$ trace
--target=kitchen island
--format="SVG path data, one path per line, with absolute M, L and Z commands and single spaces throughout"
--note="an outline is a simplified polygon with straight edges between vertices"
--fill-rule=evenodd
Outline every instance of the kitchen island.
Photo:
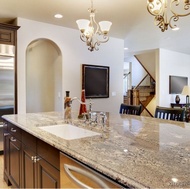
M 108 113 L 107 116 L 107 122 L 103 132 L 101 126 L 89 125 L 85 125 L 83 120 L 73 119 L 73 125 L 93 131 L 98 132 L 100 135 L 71 140 L 66 140 L 39 128 L 42 126 L 57 125 L 64 124 L 63 113 L 59 112 L 48 112 L 46 113 L 34 113 L 19 115 L 9 115 L 3 116 L 4 119 L 20 128 L 26 132 L 49 144 L 60 151 L 68 155 L 91 168 L 115 181 L 123 186 L 139 188 L 190 188 L 190 123 L 163 120 L 140 116 L 114 114 Z

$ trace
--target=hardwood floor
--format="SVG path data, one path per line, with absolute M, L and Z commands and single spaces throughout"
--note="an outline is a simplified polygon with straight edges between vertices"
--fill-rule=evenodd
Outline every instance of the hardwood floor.
M 3 155 L 0 155 L 0 187 L 1 189 L 8 188 L 10 189 L 12 187 L 8 187 L 6 183 L 4 182 L 3 177 L 3 165 L 4 167 L 3 160 Z

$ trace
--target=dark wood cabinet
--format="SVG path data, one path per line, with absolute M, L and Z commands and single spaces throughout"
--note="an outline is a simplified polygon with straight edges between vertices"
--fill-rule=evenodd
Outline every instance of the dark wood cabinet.
M 4 178 L 8 185 L 12 185 L 15 189 L 16 188 L 20 187 L 21 181 L 21 172 L 20 168 L 21 164 L 21 138 L 20 131 L 22 130 L 16 128 L 11 124 L 7 122 L 5 123 L 4 124 Z
M 12 185 L 11 184 L 8 178 L 9 172 L 9 153 L 10 155 L 9 150 L 9 137 L 10 139 L 9 135 L 10 135 L 8 131 L 8 127 L 7 123 L 4 123 L 3 128 L 3 137 L 4 135 L 3 139 L 4 153 L 4 179 L 8 186 Z
M 49 163 L 43 159 L 39 159 L 38 163 L 37 164 L 37 171 L 38 179 L 37 188 L 60 188 L 60 171 L 53 166 Z
M 37 176 L 38 180 L 37 185 L 38 188 L 60 188 L 60 157 L 59 153 L 61 153 L 57 149 L 44 142 L 43 141 L 38 139 L 37 142 L 37 155 L 38 153 L 37 160 Z
M 48 144 L 43 141 L 39 139 L 37 141 L 37 152 L 38 156 L 44 159 L 57 169 L 59 170 L 60 164 L 60 159 L 59 155 L 60 151 L 57 149 Z
M 9 169 L 9 177 L 12 184 L 14 188 L 19 188 L 21 185 L 21 168 L 20 170 L 21 164 L 21 143 L 18 139 L 11 135 L 9 137 Z
M 59 159 L 59 150 L 40 140 L 36 138 L 28 133 L 24 131 L 22 133 L 22 184 L 22 188 L 59 188 L 60 184 Z
M 22 188 L 36 188 L 36 163 L 35 158 L 37 157 L 36 150 L 36 138 L 28 133 L 24 131 L 22 131 Z
M 37 156 L 36 155 L 28 146 L 23 145 L 22 148 L 22 188 L 36 188 L 36 163 L 34 161 L 33 157 Z
M 59 154 L 59 150 L 53 147 L 30 134 L 22 130 L 16 126 L 8 122 L 4 122 L 4 164 L 5 162 L 4 171 L 4 179 L 9 186 L 11 184 L 13 188 L 60 188 L 60 183 Z
M 37 177 L 36 172 L 36 163 L 35 158 L 37 157 L 36 150 L 36 138 L 29 134 L 23 131 L 22 134 L 22 188 L 36 188 L 36 182 Z
M 7 29 L 0 29 L 0 40 L 3 44 L 7 44 L 11 45 L 15 43 L 15 42 L 14 39 L 15 41 L 14 35 L 14 31 Z
M 0 23 L 0 44 L 3 44 L 12 45 L 16 46 L 17 40 L 17 31 L 19 28 L 19 26 L 9 25 L 11 24 Z

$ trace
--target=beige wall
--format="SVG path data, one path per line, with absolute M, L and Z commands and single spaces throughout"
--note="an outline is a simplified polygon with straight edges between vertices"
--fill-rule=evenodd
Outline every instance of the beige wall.
M 41 112 L 54 111 L 58 111 L 62 109 L 61 97 L 62 85 L 62 72 L 61 74 L 62 63 L 60 58 L 61 56 L 60 51 L 57 46 L 50 41 L 45 39 L 42 39 L 35 41 L 30 44 L 27 49 L 26 60 L 26 102 L 26 112 Z

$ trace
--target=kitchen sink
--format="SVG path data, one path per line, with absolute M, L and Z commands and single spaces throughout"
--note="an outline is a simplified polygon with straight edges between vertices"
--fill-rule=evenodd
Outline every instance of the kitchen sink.
M 100 133 L 96 132 L 81 128 L 78 127 L 70 124 L 62 124 L 58 125 L 54 125 L 44 126 L 40 126 L 39 128 L 50 133 L 62 138 L 66 140 L 80 139 L 80 138 L 96 136 L 96 135 L 100 135 Z

